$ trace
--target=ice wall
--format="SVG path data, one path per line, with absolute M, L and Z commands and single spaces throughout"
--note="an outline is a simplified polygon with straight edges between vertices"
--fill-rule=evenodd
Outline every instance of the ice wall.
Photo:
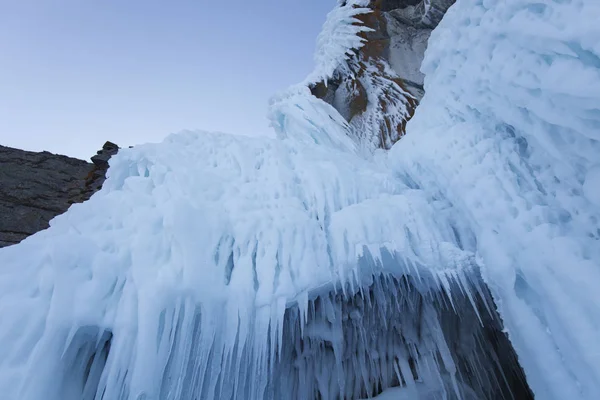
M 552 2 L 459 0 L 433 35 L 425 66 L 427 93 L 406 137 L 388 153 L 363 154 L 337 111 L 298 85 L 273 99 L 270 115 L 278 135 L 276 140 L 194 132 L 173 135 L 161 144 L 137 146 L 115 155 L 103 190 L 52 221 L 50 228 L 0 252 L 0 393 L 9 400 L 86 400 L 344 398 L 353 399 L 374 395 L 390 386 L 402 385 L 402 393 L 430 398 L 526 398 L 530 395 L 487 295 L 479 280 L 480 272 L 488 284 L 536 397 L 544 399 L 595 399 L 599 392 L 598 328 L 600 324 L 598 218 L 597 190 L 598 152 L 598 7 L 591 1 Z M 334 32 L 340 29 L 346 44 L 332 47 L 327 59 L 344 60 L 360 28 L 351 27 L 354 9 L 346 8 Z
M 388 166 L 364 160 L 352 152 L 352 147 L 338 149 L 342 125 L 331 131 L 325 128 L 332 107 L 314 98 L 293 92 L 272 107 L 286 135 L 276 140 L 190 132 L 172 136 L 162 143 L 125 149 L 112 159 L 105 187 L 85 203 L 73 206 L 67 213 L 52 220 L 51 227 L 0 253 L 0 390 L 7 399 L 31 400 L 120 399 L 276 399 L 289 392 L 289 398 L 337 398 L 341 392 L 347 399 L 375 393 L 393 383 L 415 381 L 404 369 L 411 358 L 420 381 L 437 392 L 459 394 L 466 390 L 432 311 L 423 314 L 415 308 L 416 323 L 401 328 L 422 330 L 426 335 L 389 338 L 414 347 L 405 350 L 385 343 L 391 328 L 380 327 L 376 314 L 366 313 L 373 333 L 378 332 L 381 354 L 390 362 L 376 369 L 373 349 L 345 346 L 344 334 L 360 342 L 359 334 L 342 328 L 342 315 L 336 311 L 361 303 L 357 298 L 380 274 L 415 275 L 414 293 L 427 299 L 428 308 L 452 284 L 464 289 L 471 300 L 478 295 L 467 283 L 476 264 L 474 254 L 453 244 L 464 233 L 459 222 L 451 223 L 445 201 L 434 202 L 389 173 Z M 370 309 L 389 319 L 399 316 L 385 290 L 379 289 Z M 307 355 L 293 354 L 304 331 L 306 348 L 313 335 L 323 335 Z M 311 142 L 310 126 L 321 127 L 319 143 Z M 326 342 L 336 351 L 319 350 Z M 333 300 L 338 292 L 348 301 Z M 323 362 L 330 370 L 314 369 Z M 336 367 L 326 362 L 331 353 Z M 399 291 L 397 285 L 389 284 L 389 290 Z
M 593 0 L 540 1 L 512 0 L 458 0 L 432 35 L 424 64 L 426 94 L 414 118 L 409 124 L 407 137 L 395 146 L 390 155 L 399 173 L 409 174 L 425 192 L 448 199 L 460 219 L 469 223 L 476 237 L 475 250 L 481 258 L 483 275 L 491 290 L 536 397 L 542 399 L 596 399 L 600 394 L 600 271 L 600 210 L 596 194 L 600 153 L 600 6 Z
M 455 217 L 449 203 L 417 189 L 407 176 L 391 174 L 388 161 L 379 157 L 367 160 L 358 155 L 331 106 L 296 88 L 273 101 L 272 114 L 279 136 L 277 140 L 195 132 L 172 135 L 164 143 L 126 148 L 112 159 L 108 178 L 100 192 L 52 221 L 51 227 L 0 253 L 0 392 L 8 399 L 30 400 L 251 399 L 361 398 L 399 384 L 411 391 L 431 393 L 434 398 L 478 398 L 504 392 L 509 397 L 521 373 L 504 338 L 491 339 L 499 329 L 491 304 L 477 281 L 478 261 L 470 246 L 474 239 L 464 223 Z

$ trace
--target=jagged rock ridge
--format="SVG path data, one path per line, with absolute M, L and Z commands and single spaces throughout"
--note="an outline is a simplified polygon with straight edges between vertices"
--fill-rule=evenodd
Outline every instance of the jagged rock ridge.
M 96 156 L 92 157 L 93 164 L 86 161 L 47 152 L 32 152 L 0 146 L 0 248 L 18 243 L 27 237 L 49 226 L 49 221 L 56 216 L 65 212 L 72 204 L 86 201 L 102 187 L 108 167 L 108 159 L 118 151 L 118 146 L 108 141 Z

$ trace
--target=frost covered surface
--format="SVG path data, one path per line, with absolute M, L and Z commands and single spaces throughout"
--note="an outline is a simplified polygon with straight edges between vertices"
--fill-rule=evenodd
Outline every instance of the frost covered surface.
M 387 149 L 391 148 L 395 142 L 399 140 L 402 128 L 410 118 L 416 104 L 416 97 L 401 86 L 399 77 L 384 60 L 378 60 L 365 68 L 358 80 L 367 92 L 368 104 L 365 112 L 354 117 L 350 124 L 351 136 L 356 139 L 359 144 L 359 148 L 363 150 L 363 154 L 369 154 L 380 148 Z
M 315 69 L 306 79 L 305 84 L 326 81 L 333 76 L 335 72 L 349 72 L 348 62 L 355 50 L 363 46 L 365 39 L 358 35 L 372 29 L 365 27 L 356 16 L 372 11 L 368 7 L 370 0 L 338 0 L 338 4 L 328 15 L 322 30 L 317 39 L 317 46 L 315 54 Z
M 600 7 L 596 1 L 574 0 L 557 2 L 517 0 L 495 1 L 459 0 L 432 35 L 424 64 L 426 94 L 413 120 L 409 123 L 407 136 L 393 148 L 390 157 L 397 165 L 397 170 L 409 175 L 426 191 L 449 200 L 462 220 L 469 222 L 476 237 L 475 246 L 483 265 L 482 272 L 495 298 L 509 335 L 537 399 L 597 399 L 600 393 L 600 250 L 600 209 L 598 203 L 598 164 L 600 159 Z

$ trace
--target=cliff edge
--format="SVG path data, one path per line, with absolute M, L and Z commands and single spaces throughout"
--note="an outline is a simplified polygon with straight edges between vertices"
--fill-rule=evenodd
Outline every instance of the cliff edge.
M 0 248 L 18 243 L 32 234 L 49 227 L 49 221 L 56 216 L 63 213 L 74 203 L 79 203 L 87 200 L 102 187 L 108 167 L 108 159 L 118 151 L 118 146 L 108 141 L 96 156 L 92 157 L 93 163 L 61 155 L 57 155 L 47 152 L 33 152 L 0 146 Z

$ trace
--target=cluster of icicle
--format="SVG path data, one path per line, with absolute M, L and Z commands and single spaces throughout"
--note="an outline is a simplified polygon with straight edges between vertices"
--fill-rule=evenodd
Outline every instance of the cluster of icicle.
M 358 52 L 368 43 L 364 33 L 375 31 L 356 17 L 373 12 L 369 0 L 355 0 L 351 1 L 339 1 L 338 6 L 328 16 L 318 40 L 315 58 L 316 68 L 299 87 L 320 83 L 326 86 L 332 81 L 337 87 L 332 98 L 327 100 L 349 119 L 346 135 L 353 138 L 355 144 L 366 156 L 379 148 L 388 149 L 399 140 L 405 129 L 405 125 L 414 112 L 418 99 L 404 87 L 402 81 L 385 60 L 377 54 L 371 55 Z M 365 109 L 356 115 L 350 115 L 348 100 L 364 95 Z M 362 92 L 356 93 L 356 85 L 360 85 Z M 376 49 L 380 44 L 372 44 Z
M 431 303 L 435 292 L 451 292 L 450 282 L 456 280 L 467 291 L 473 286 L 464 284 L 476 262 L 474 254 L 452 243 L 471 240 L 442 201 L 432 202 L 399 178 L 391 177 L 385 166 L 366 161 L 347 149 L 337 149 L 331 140 L 318 145 L 304 139 L 306 120 L 319 124 L 329 107 L 319 108 L 315 98 L 286 116 L 283 129 L 301 129 L 295 136 L 275 140 L 189 132 L 171 136 L 164 143 L 123 150 L 112 160 L 109 176 L 101 192 L 52 221 L 51 228 L 0 252 L 0 316 L 0 389 L 11 399 L 30 400 L 121 399 L 258 399 L 299 398 L 353 398 L 376 393 L 390 385 L 418 382 L 433 390 L 448 391 L 446 382 L 455 382 L 451 394 L 465 391 L 430 311 L 422 311 L 407 300 L 393 300 L 399 284 L 389 278 L 385 285 L 368 289 L 374 275 L 414 276 L 416 290 Z M 376 325 L 376 312 L 385 313 L 385 320 L 400 318 L 404 337 L 387 338 L 399 326 L 366 325 L 363 331 L 345 322 L 335 308 L 357 307 L 369 291 L 378 299 L 361 318 Z M 381 357 L 360 335 L 377 333 L 381 341 L 404 342 L 407 348 L 381 348 Z M 375 367 L 376 360 L 396 360 L 386 367 Z M 408 374 L 405 363 L 414 364 L 414 376 Z M 317 368 L 334 359 L 327 371 Z
M 338 0 L 338 4 L 328 15 L 322 29 L 317 39 L 317 44 L 314 57 L 315 61 L 315 68 L 305 80 L 305 84 L 327 81 L 337 72 L 352 73 L 348 64 L 357 50 L 364 45 L 365 40 L 359 33 L 372 31 L 372 29 L 363 25 L 361 21 L 355 17 L 372 11 L 368 6 L 371 0 Z

